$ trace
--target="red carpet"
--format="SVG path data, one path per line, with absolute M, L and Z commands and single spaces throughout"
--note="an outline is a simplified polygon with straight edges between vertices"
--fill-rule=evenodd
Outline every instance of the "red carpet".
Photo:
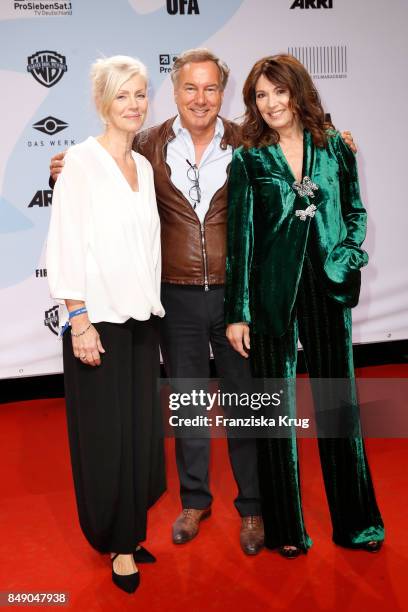
M 224 440 L 214 440 L 212 458 L 213 517 L 203 523 L 198 538 L 187 545 L 176 547 L 170 541 L 170 527 L 179 510 L 177 482 L 172 441 L 167 440 L 168 491 L 150 513 L 147 547 L 159 558 L 155 565 L 141 566 L 142 583 L 135 595 L 125 595 L 111 584 L 109 559 L 93 551 L 85 541 L 78 525 L 70 471 L 63 400 L 43 400 L 0 405 L 0 452 L 2 471 L 2 493 L 0 506 L 1 556 L 0 591 L 41 592 L 68 592 L 70 596 L 69 609 L 86 612 L 136 609 L 154 611 L 252 610 L 345 611 L 408 611 L 407 581 L 408 565 L 407 513 L 408 483 L 408 440 L 367 440 L 367 447 L 378 498 L 386 526 L 386 545 L 378 555 L 336 547 L 330 540 L 331 531 L 315 440 L 301 440 L 300 455 L 305 519 L 314 544 L 308 555 L 293 561 L 287 561 L 274 552 L 265 550 L 253 558 L 245 557 L 239 547 L 239 518 L 232 504 L 235 492 Z M 408 377 L 407 365 L 364 369 L 364 375 L 383 377 Z

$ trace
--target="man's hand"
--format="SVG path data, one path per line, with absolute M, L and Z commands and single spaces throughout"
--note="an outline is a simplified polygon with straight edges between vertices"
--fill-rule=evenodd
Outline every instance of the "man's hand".
M 52 157 L 50 164 L 50 174 L 54 182 L 56 181 L 63 168 L 64 164 L 64 159 L 66 152 L 67 151 L 59 153 L 58 153 Z
M 247 351 L 250 349 L 250 333 L 248 324 L 244 323 L 235 323 L 227 326 L 226 335 L 230 343 L 235 350 L 240 353 L 243 357 L 248 358 L 249 355 Z
M 350 131 L 342 131 L 341 135 L 344 141 L 355 154 L 357 152 L 357 148 L 354 142 L 352 135 Z

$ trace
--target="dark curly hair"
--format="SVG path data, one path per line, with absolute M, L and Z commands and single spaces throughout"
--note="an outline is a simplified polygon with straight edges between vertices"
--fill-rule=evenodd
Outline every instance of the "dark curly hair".
M 316 146 L 323 147 L 327 145 L 327 129 L 334 127 L 325 121 L 325 114 L 317 91 L 309 74 L 303 65 L 294 56 L 282 54 L 263 58 L 256 62 L 246 79 L 243 89 L 243 97 L 246 108 L 242 125 L 242 142 L 246 148 L 266 146 L 279 143 L 279 133 L 267 125 L 261 115 L 257 107 L 255 91 L 257 81 L 262 75 L 275 84 L 289 90 L 290 98 L 290 107 L 299 118 L 304 128 L 311 133 L 313 141 Z

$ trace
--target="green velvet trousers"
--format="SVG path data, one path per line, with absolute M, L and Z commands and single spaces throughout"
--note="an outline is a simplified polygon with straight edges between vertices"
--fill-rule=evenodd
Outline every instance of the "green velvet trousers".
M 299 338 L 304 351 L 308 372 L 311 378 L 350 379 L 350 384 L 354 389 L 354 368 L 353 364 L 350 310 L 325 295 L 314 274 L 310 261 L 306 255 L 298 291 L 295 309 L 289 328 L 284 335 L 278 338 L 254 333 L 251 339 L 251 359 L 252 371 L 255 378 L 296 379 L 297 343 Z M 363 441 L 360 434 L 358 411 L 357 406 L 357 433 L 350 437 L 318 437 L 320 459 L 333 528 L 333 541 L 340 546 L 356 548 L 370 541 L 382 541 L 384 537 L 384 527 L 376 501 Z M 294 432 L 291 437 L 258 439 L 258 462 L 266 547 L 273 548 L 288 545 L 296 546 L 306 551 L 312 543 L 306 531 L 302 512 L 296 437 Z M 290 412 L 295 415 L 295 397 Z

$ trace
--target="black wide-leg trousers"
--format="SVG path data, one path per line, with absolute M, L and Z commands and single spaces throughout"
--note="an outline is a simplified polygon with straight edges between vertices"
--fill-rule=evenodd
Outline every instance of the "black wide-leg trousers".
M 249 363 L 230 346 L 225 334 L 224 305 L 224 287 L 216 287 L 206 291 L 202 288 L 169 284 L 162 284 L 161 299 L 167 315 L 161 320 L 160 342 L 166 373 L 172 379 L 209 379 L 209 342 L 212 347 L 217 373 L 225 390 L 238 393 L 247 391 L 251 380 Z M 176 437 L 176 458 L 180 483 L 180 493 L 183 508 L 205 509 L 212 503 L 209 480 L 210 438 L 196 438 Z M 238 494 L 234 503 L 241 516 L 260 515 L 259 489 L 258 484 L 256 439 L 244 439 L 228 438 L 228 448 L 230 461 L 238 490 Z
M 69 442 L 78 513 L 81 527 L 89 543 L 100 552 L 131 553 L 146 536 L 147 510 L 165 490 L 165 483 L 162 420 L 158 396 L 159 361 L 158 320 L 154 317 L 147 321 L 130 320 L 122 324 L 101 322 L 95 325 L 106 353 L 102 355 L 102 365 L 93 367 L 81 363 L 73 354 L 70 332 L 65 333 L 63 343 L 64 375 Z
M 251 363 L 254 378 L 296 379 L 297 346 L 298 337 L 302 345 L 310 378 L 349 379 L 353 387 L 354 372 L 352 351 L 351 312 L 325 294 L 313 271 L 310 261 L 306 256 L 304 263 L 293 319 L 287 332 L 278 338 L 253 333 L 251 341 Z M 360 434 L 357 409 L 357 435 L 333 438 L 319 437 L 318 442 L 321 464 L 333 528 L 333 540 L 341 546 L 357 547 L 372 540 L 382 541 L 384 537 L 383 523 L 376 501 L 363 441 Z M 258 440 L 258 465 L 265 531 L 265 543 L 269 548 L 291 545 L 307 550 L 312 543 L 305 528 L 302 512 L 296 439 L 294 434 L 286 438 L 266 438 Z M 295 405 L 290 410 L 295 415 Z

